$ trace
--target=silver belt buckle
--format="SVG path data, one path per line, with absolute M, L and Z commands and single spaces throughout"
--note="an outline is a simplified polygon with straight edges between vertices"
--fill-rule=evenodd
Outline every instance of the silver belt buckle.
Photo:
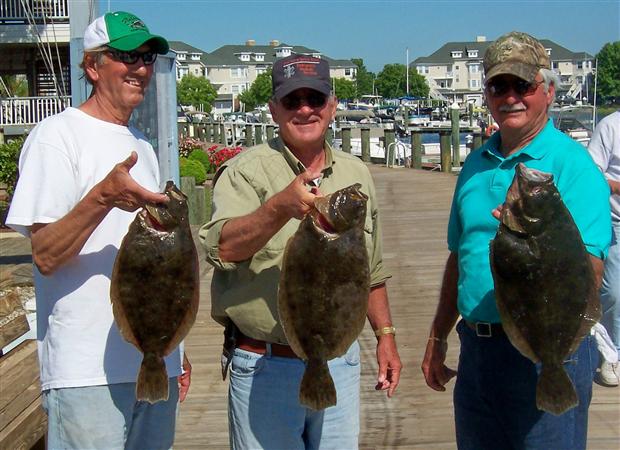
M 475 326 L 476 328 L 476 335 L 479 337 L 492 337 L 491 324 L 486 322 L 476 322 Z

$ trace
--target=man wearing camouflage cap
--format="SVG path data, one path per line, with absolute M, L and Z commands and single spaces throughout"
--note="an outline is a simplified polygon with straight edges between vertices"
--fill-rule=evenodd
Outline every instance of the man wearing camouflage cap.
M 496 304 L 489 260 L 489 243 L 497 232 L 499 213 L 496 207 L 504 202 L 518 163 L 553 174 L 555 183 L 581 234 L 599 283 L 610 239 L 609 189 L 585 148 L 554 128 L 547 112 L 554 99 L 557 77 L 550 69 L 550 61 L 545 49 L 536 39 L 524 33 L 512 32 L 501 37 L 488 48 L 484 56 L 485 92 L 488 106 L 500 129 L 483 146 L 469 155 L 461 171 L 454 194 L 448 230 L 449 255 L 437 310 L 431 329 L 422 367 L 428 386 L 444 392 L 446 383 L 456 375 L 454 401 L 457 445 L 459 449 L 586 449 L 588 407 L 590 402 L 594 364 L 591 360 L 591 337 L 587 336 L 564 365 L 577 391 L 579 405 L 558 416 L 538 410 L 536 406 L 536 384 L 540 367 L 526 358 L 511 344 L 503 330 Z M 448 335 L 461 314 L 462 319 L 456 327 L 461 343 L 458 372 L 445 366 Z

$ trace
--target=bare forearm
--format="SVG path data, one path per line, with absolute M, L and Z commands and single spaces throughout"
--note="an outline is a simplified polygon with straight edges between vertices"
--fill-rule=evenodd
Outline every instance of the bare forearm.
M 620 181 L 618 181 L 607 179 L 609 180 L 607 180 L 611 190 L 611 194 L 616 195 L 620 195 Z
M 57 221 L 49 224 L 34 224 L 31 228 L 31 237 L 33 260 L 40 272 L 44 275 L 49 275 L 53 273 L 59 268 L 77 255 L 94 230 L 101 222 L 112 208 L 99 199 L 96 192 L 91 191 L 66 215 Z
M 386 284 L 382 284 L 371 288 L 369 297 L 367 317 L 371 325 L 373 330 L 383 327 L 392 326 L 392 320 L 389 305 Z
M 430 336 L 445 340 L 454 326 L 459 316 L 457 304 L 458 264 L 458 255 L 455 253 L 451 253 L 448 258 L 443 278 L 439 302 L 431 329 Z
M 232 219 L 225 224 L 222 230 L 219 242 L 219 254 L 222 261 L 231 262 L 237 262 L 246 260 L 250 258 L 258 251 L 290 220 L 291 216 L 280 211 L 275 207 L 271 201 L 268 201 L 252 213 L 245 216 Z

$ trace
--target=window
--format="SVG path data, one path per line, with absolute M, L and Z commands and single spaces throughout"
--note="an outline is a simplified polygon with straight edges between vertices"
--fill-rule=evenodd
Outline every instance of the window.
M 179 80 L 185 76 L 188 75 L 189 71 L 190 70 L 186 67 L 181 67 L 177 68 L 177 79 L 179 79 Z
M 471 74 L 475 74 L 479 73 L 480 69 L 480 68 L 479 64 L 473 64 L 468 66 L 470 75 Z
M 255 53 L 254 56 L 255 61 L 264 61 L 264 53 Z
M 242 78 L 246 75 L 245 71 L 246 72 L 244 67 L 232 67 L 234 68 L 230 68 L 230 76 L 233 78 Z
M 248 53 L 242 53 L 240 54 L 239 55 L 239 59 L 242 61 L 250 61 L 250 54 Z
M 471 58 L 477 58 L 478 56 L 478 50 L 468 50 L 468 57 Z
M 558 69 L 559 67 L 559 65 L 557 61 L 552 61 L 551 64 L 551 68 L 554 69 Z
M 178 53 L 177 55 L 177 59 L 181 61 L 185 61 L 186 59 L 186 53 Z
M 463 52 L 461 51 L 452 51 L 451 54 L 452 58 L 462 58 Z
M 191 53 L 190 58 L 195 61 L 200 60 L 201 55 L 199 54 L 201 53 Z
M 478 79 L 470 79 L 469 81 L 469 85 L 470 89 L 479 89 L 480 87 L 480 80 Z
M 546 48 L 545 50 L 548 56 L 552 55 L 551 54 L 552 49 L 550 48 Z
M 417 69 L 418 74 L 428 74 L 429 72 L 429 68 L 426 66 L 418 66 Z
M 345 68 L 345 76 L 351 76 L 351 69 L 349 68 Z
M 583 63 L 582 61 L 578 61 L 577 64 L 577 69 L 583 69 Z

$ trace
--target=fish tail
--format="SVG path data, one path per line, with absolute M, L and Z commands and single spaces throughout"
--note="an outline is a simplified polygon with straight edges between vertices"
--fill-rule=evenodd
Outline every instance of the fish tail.
M 307 364 L 301 383 L 299 397 L 300 403 L 309 407 L 315 410 L 320 410 L 336 404 L 336 390 L 326 361 L 310 359 Z
M 168 377 L 164 360 L 163 358 L 154 353 L 145 353 L 140 369 L 136 385 L 136 399 L 142 401 L 147 401 L 152 404 L 161 400 L 167 401 L 169 395 L 168 388 Z
M 561 365 L 543 364 L 536 388 L 536 400 L 537 408 L 551 413 L 555 415 L 559 415 L 572 408 L 578 405 L 579 401 L 573 383 L 564 369 Z

